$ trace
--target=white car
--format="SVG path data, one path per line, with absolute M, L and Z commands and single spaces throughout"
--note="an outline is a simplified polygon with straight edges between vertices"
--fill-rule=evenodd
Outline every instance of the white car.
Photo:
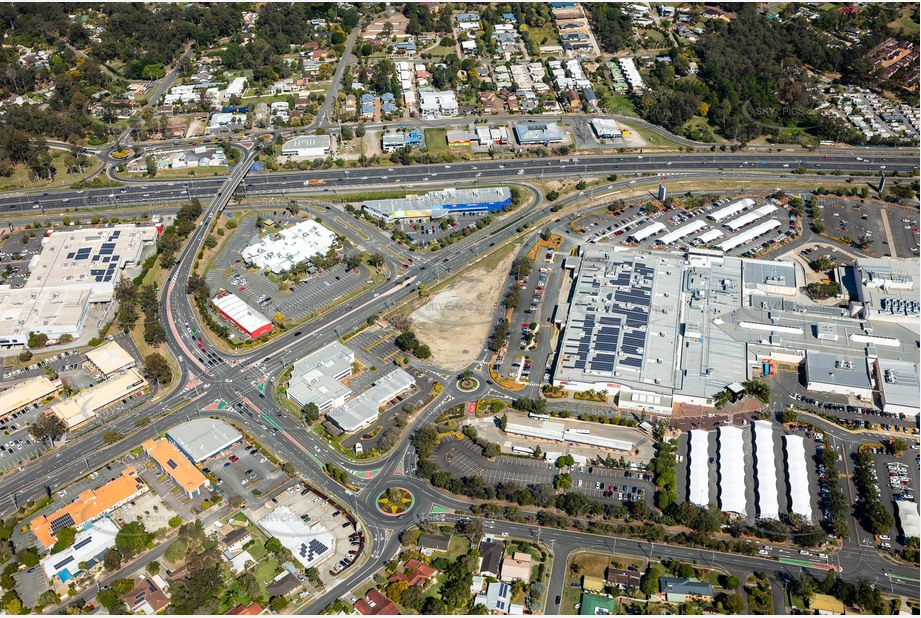
M 769 551 L 763 549 L 758 551 L 759 555 L 769 555 Z

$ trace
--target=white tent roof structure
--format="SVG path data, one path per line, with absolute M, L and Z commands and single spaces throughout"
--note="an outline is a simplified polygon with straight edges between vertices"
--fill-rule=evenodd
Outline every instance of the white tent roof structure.
M 701 430 L 690 430 L 689 464 L 690 468 L 688 488 L 689 501 L 698 506 L 707 507 L 710 501 L 709 490 L 708 457 L 708 442 L 709 432 Z
M 746 516 L 745 481 L 745 466 L 743 452 L 743 443 L 742 428 L 725 426 L 718 429 L 718 471 L 719 475 L 718 490 L 720 497 L 720 510 Z
M 719 222 L 732 216 L 754 205 L 756 203 L 750 198 L 743 198 L 743 199 L 735 202 L 723 208 L 712 213 L 709 217 L 714 221 Z
M 778 207 L 771 204 L 768 204 L 745 214 L 736 219 L 724 224 L 727 227 L 733 231 L 735 231 L 755 221 L 771 214 L 778 210 Z
M 759 517 L 765 519 L 779 519 L 779 510 L 774 452 L 774 437 L 770 421 L 754 421 L 754 450 L 757 508 Z
M 660 222 L 654 222 L 638 230 L 630 235 L 636 242 L 640 242 L 666 229 L 666 226 Z
M 812 520 L 812 512 L 810 500 L 811 494 L 808 481 L 806 459 L 803 436 L 793 435 L 784 435 L 787 480 L 786 481 L 790 496 L 790 510 L 808 520 Z
M 918 503 L 904 500 L 896 502 L 898 518 L 903 537 L 917 537 L 921 536 L 921 516 L 919 516 Z

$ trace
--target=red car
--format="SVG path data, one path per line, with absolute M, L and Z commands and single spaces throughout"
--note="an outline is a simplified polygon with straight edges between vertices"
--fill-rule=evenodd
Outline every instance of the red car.
M 231 462 L 236 462 L 240 459 L 235 455 L 233 455 L 229 458 Z

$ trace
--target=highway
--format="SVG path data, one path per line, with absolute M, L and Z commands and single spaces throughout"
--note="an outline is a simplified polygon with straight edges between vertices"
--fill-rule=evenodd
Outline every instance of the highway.
M 837 170 L 873 175 L 865 181 L 872 182 L 883 172 L 910 172 L 918 168 L 917 156 L 897 154 L 869 161 L 850 156 L 731 153 L 703 154 L 609 155 L 543 159 L 516 159 L 482 162 L 322 170 L 252 174 L 243 185 L 247 196 L 262 195 L 320 194 L 348 189 L 375 188 L 424 192 L 429 183 L 462 183 L 468 187 L 495 182 L 501 179 L 536 180 L 570 177 L 593 178 L 612 174 L 625 175 L 657 174 L 672 179 L 695 173 L 732 177 L 742 173 L 754 172 L 796 178 L 795 170 L 800 167 L 807 173 L 826 173 L 830 181 L 841 177 L 831 174 Z M 37 194 L 21 194 L 0 196 L 0 215 L 39 210 L 45 215 L 51 210 L 114 207 L 132 204 L 145 205 L 174 204 L 192 198 L 208 200 L 224 186 L 225 176 L 199 179 L 143 180 L 126 181 L 122 188 L 78 190 L 62 190 Z M 308 180 L 324 180 L 325 186 L 306 186 Z

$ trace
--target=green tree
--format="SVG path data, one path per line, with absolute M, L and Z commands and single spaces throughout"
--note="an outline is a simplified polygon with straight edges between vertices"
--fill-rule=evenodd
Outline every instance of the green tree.
M 317 421 L 320 417 L 320 413 L 319 408 L 315 402 L 308 402 L 301 410 L 302 421 L 303 420 L 307 426 Z
M 59 530 L 56 534 L 57 542 L 52 547 L 50 551 L 51 554 L 56 554 L 70 547 L 74 544 L 77 532 L 75 528 L 70 526 L 68 526 Z
M 37 440 L 41 442 L 47 441 L 53 447 L 54 441 L 62 437 L 66 432 L 66 425 L 57 415 L 48 413 L 40 415 L 29 428 L 30 434 Z
M 128 522 L 120 529 L 115 538 L 115 547 L 123 557 L 132 557 L 140 553 L 145 550 L 152 537 L 142 522 Z
M 152 379 L 161 384 L 168 384 L 172 378 L 172 371 L 166 358 L 159 353 L 154 352 L 148 355 L 144 359 L 144 363 L 145 373 Z

